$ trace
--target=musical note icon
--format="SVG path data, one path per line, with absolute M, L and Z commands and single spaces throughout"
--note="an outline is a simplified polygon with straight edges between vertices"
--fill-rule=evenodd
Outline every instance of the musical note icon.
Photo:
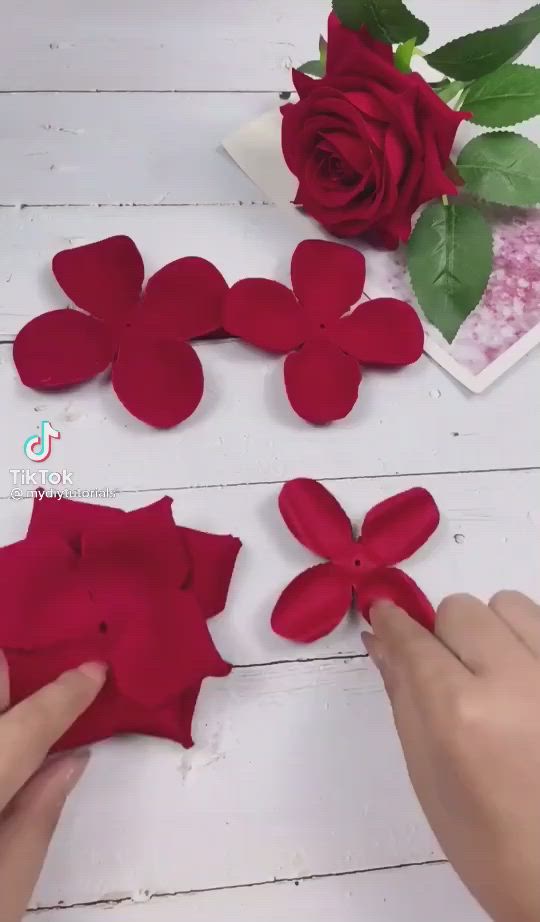
M 52 450 L 52 440 L 61 438 L 61 434 L 52 426 L 50 422 L 43 420 L 40 426 L 40 434 L 29 436 L 24 443 L 24 451 L 27 458 L 32 461 L 38 463 L 42 463 L 50 457 Z

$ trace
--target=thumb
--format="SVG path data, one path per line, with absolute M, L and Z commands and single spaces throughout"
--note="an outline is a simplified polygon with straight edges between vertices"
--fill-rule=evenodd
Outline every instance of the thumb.
M 83 773 L 89 760 L 89 753 L 76 753 L 49 760 L 10 803 L 2 815 L 0 822 L 0 917 L 3 922 L 20 922 L 26 910 L 43 865 L 51 839 L 56 827 L 66 800 Z

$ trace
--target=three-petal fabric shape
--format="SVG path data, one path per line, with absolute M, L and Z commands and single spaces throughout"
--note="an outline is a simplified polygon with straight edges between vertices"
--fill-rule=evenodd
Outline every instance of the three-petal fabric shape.
M 218 270 L 209 262 L 196 256 L 179 259 L 162 268 L 148 282 L 143 293 L 144 268 L 141 256 L 134 242 L 127 236 L 116 236 L 95 243 L 60 252 L 53 258 L 53 272 L 60 286 L 79 310 L 68 308 L 51 311 L 32 320 L 19 332 L 14 344 L 14 361 L 23 385 L 40 390 L 55 390 L 82 384 L 112 366 L 112 383 L 117 396 L 128 411 L 143 422 L 158 428 L 170 428 L 188 418 L 201 402 L 204 386 L 203 370 L 197 354 L 188 341 L 213 334 L 222 328 L 222 305 L 228 286 Z
M 0 648 L 4 650 L 9 664 L 12 702 L 16 703 L 65 671 L 88 661 L 103 661 L 109 665 L 108 682 L 96 701 L 59 742 L 57 750 L 80 746 L 117 734 L 134 732 L 171 738 L 186 746 L 192 745 L 191 722 L 201 684 L 207 676 L 227 676 L 231 669 L 215 649 L 206 621 L 224 608 L 240 542 L 237 538 L 202 533 L 176 525 L 172 515 L 172 501 L 168 496 L 148 507 L 129 512 L 42 495 L 36 499 L 26 539 L 0 550 L 0 586 L 4 601 L 0 618 Z
M 439 525 L 439 511 L 431 494 L 423 488 L 414 488 L 383 501 L 371 509 L 365 517 L 359 537 L 355 537 L 351 522 L 335 498 L 317 480 L 297 479 L 287 483 L 282 490 L 279 499 L 280 510 L 287 527 L 301 544 L 328 562 L 314 566 L 297 576 L 284 590 L 273 611 L 272 626 L 277 634 L 296 642 L 309 643 L 327 635 L 343 620 L 355 599 L 358 608 L 368 621 L 372 603 L 382 599 L 390 600 L 429 630 L 434 628 L 435 614 L 430 602 L 412 579 L 394 565 L 410 556 L 423 546 Z
M 300 243 L 293 255 L 291 268 L 292 290 L 274 281 L 263 279 L 246 279 L 234 284 L 226 296 L 224 307 L 224 323 L 228 332 L 257 347 L 272 353 L 287 354 L 284 367 L 285 386 L 290 403 L 298 415 L 310 423 L 323 424 L 347 417 L 356 403 L 362 378 L 361 365 L 396 367 L 412 364 L 421 356 L 424 344 L 424 331 L 419 317 L 409 304 L 392 298 L 383 298 L 362 303 L 352 310 L 363 295 L 366 272 L 364 256 L 354 248 L 326 241 L 307 240 Z

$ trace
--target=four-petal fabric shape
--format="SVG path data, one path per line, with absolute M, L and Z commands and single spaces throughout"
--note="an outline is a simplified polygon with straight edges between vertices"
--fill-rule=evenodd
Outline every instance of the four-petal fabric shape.
M 279 500 L 280 511 L 287 526 L 300 543 L 327 562 L 315 566 L 301 573 L 284 590 L 273 611 L 272 626 L 276 633 L 290 640 L 305 643 L 316 641 L 336 628 L 350 609 L 353 601 L 368 621 L 372 603 L 382 599 L 390 600 L 429 630 L 434 629 L 435 615 L 432 605 L 414 581 L 394 565 L 415 553 L 435 531 L 440 521 L 439 511 L 431 494 L 423 488 L 414 488 L 390 498 L 373 507 L 365 517 L 360 535 L 356 537 L 348 517 L 335 498 L 316 480 L 298 479 L 288 482 L 282 489 Z
M 166 497 L 150 506 L 130 512 L 43 496 L 36 499 L 26 539 L 0 550 L 0 587 L 4 598 L 0 620 L 0 648 L 4 650 L 9 664 L 12 703 L 16 703 L 66 671 L 88 661 L 103 661 L 109 665 L 108 681 L 96 701 L 59 742 L 56 749 L 77 747 L 121 733 L 140 733 L 173 739 L 187 747 L 192 745 L 191 723 L 201 684 L 206 677 L 228 675 L 231 669 L 215 649 L 206 621 L 223 609 L 241 541 L 231 536 L 212 535 L 176 526 L 172 513 L 172 500 Z
M 170 428 L 188 418 L 201 402 L 204 386 L 203 370 L 197 354 L 188 341 L 213 334 L 222 328 L 222 305 L 228 286 L 215 266 L 200 257 L 185 257 L 168 264 L 151 277 L 143 293 L 144 269 L 142 258 L 134 242 L 127 236 L 116 236 L 94 243 L 60 252 L 53 259 L 53 272 L 62 289 L 79 310 L 64 308 L 43 314 L 30 321 L 19 333 L 14 344 L 14 361 L 23 385 L 39 390 L 55 390 L 82 384 L 112 366 L 112 383 L 119 400 L 134 417 L 157 428 Z
M 224 307 L 224 324 L 228 332 L 257 347 L 272 353 L 287 354 L 284 367 L 285 386 L 290 403 L 298 415 L 310 423 L 323 424 L 345 418 L 355 406 L 362 377 L 360 365 L 396 367 L 412 364 L 420 358 L 424 344 L 423 326 L 414 309 L 405 302 L 391 298 L 383 298 L 362 303 L 351 311 L 363 295 L 366 272 L 364 255 L 351 247 L 325 241 L 307 240 L 299 244 L 292 257 L 292 290 L 277 282 L 264 279 L 245 279 L 235 284 L 226 295 Z

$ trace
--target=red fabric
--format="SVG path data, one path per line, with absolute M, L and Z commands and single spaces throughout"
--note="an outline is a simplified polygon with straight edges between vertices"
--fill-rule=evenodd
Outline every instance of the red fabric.
M 187 552 L 191 566 L 185 588 L 192 588 L 207 618 L 220 614 L 225 608 L 229 586 L 241 544 L 240 540 L 230 535 L 214 535 L 179 526 L 180 534 Z
M 350 521 L 336 499 L 318 482 L 302 478 L 286 483 L 280 494 L 279 503 L 281 514 L 290 531 L 307 548 L 322 557 L 328 558 L 328 563 L 312 567 L 296 577 L 282 593 L 272 613 L 272 627 L 279 635 L 297 642 L 309 643 L 326 635 L 341 622 L 355 599 L 357 607 L 368 620 L 371 606 L 377 600 L 386 599 L 392 601 L 430 631 L 434 628 L 435 614 L 430 602 L 412 579 L 393 565 L 414 554 L 429 538 L 438 527 L 440 515 L 433 497 L 424 488 L 415 488 L 385 500 L 371 509 L 366 516 L 359 537 L 355 539 Z
M 40 390 L 53 390 L 84 383 L 107 369 L 113 358 L 114 344 L 105 326 L 91 316 L 67 309 L 60 309 L 38 316 L 21 330 L 14 343 L 13 352 L 14 361 L 21 380 L 25 386 Z
M 140 331 L 129 330 L 120 345 L 112 371 L 112 381 L 115 392 L 123 405 L 133 416 L 158 428 L 171 428 L 192 415 L 202 399 L 204 388 L 203 369 L 197 354 L 190 344 L 172 339 L 154 338 Z
M 222 660 L 210 637 L 206 619 L 224 608 L 240 542 L 231 536 L 210 535 L 176 526 L 172 513 L 172 500 L 167 497 L 147 507 L 130 512 L 43 496 L 36 499 L 26 539 L 0 550 L 0 590 L 4 600 L 0 621 L 0 645 L 8 658 L 13 703 L 17 702 L 63 672 L 91 660 L 107 661 L 110 668 L 106 687 L 92 707 L 63 738 L 56 748 L 63 749 L 102 739 L 117 733 L 136 732 L 168 737 L 191 746 L 191 719 L 202 680 L 209 676 L 227 676 L 231 667 Z
M 230 535 L 216 535 L 177 525 L 183 562 L 176 561 L 179 571 L 178 585 L 185 589 L 192 589 L 207 618 L 212 617 L 222 612 L 226 605 L 228 592 L 238 554 L 242 545 L 239 539 Z M 40 540 L 47 546 L 47 542 L 58 538 L 80 554 L 82 533 L 95 529 L 106 531 L 117 528 L 127 513 L 117 508 L 71 501 L 63 498 L 51 497 L 40 491 L 40 498 L 34 504 L 27 534 L 28 538 Z M 141 513 L 170 521 L 171 498 L 165 498 L 143 509 Z M 7 567 L 3 572 L 1 567 L 1 554 L 10 553 L 25 542 L 21 542 L 0 550 L 0 580 L 4 571 L 7 579 Z
M 341 237 L 367 236 L 378 245 L 391 250 L 410 237 L 412 216 L 420 205 L 434 198 L 457 193 L 456 185 L 446 176 L 451 150 L 460 124 L 470 114 L 451 110 L 418 74 L 404 74 L 395 69 L 391 46 L 373 39 L 365 28 L 358 31 L 348 30 L 332 13 L 329 23 L 326 75 L 320 80 L 294 71 L 293 78 L 300 101 L 283 106 L 282 145 L 287 166 L 300 182 L 295 201 L 332 233 Z
M 228 288 L 219 271 L 204 259 L 188 257 L 171 262 L 152 277 L 143 292 L 144 269 L 142 259 L 133 241 L 129 237 L 118 236 L 58 253 L 53 260 L 53 272 L 60 285 L 79 310 L 65 309 L 44 314 L 29 322 L 18 335 L 14 344 L 14 361 L 21 380 L 26 386 L 44 390 L 63 388 L 89 380 L 112 365 L 112 383 L 118 397 L 128 411 L 147 424 L 160 428 L 170 428 L 188 418 L 200 403 L 204 385 L 202 367 L 188 340 L 222 331 L 222 304 Z
M 272 617 L 272 627 L 276 633 L 291 640 L 304 643 L 310 643 L 320 639 L 335 629 L 347 614 L 352 604 L 352 587 L 343 577 L 341 571 L 331 563 L 317 565 L 299 574 L 286 588 L 281 595 L 274 609 Z
M 359 364 L 351 357 L 329 342 L 315 341 L 306 343 L 302 349 L 287 356 L 284 367 L 285 386 L 289 401 L 299 416 L 308 422 L 320 425 L 345 418 L 351 411 L 356 403 L 362 378 Z
M 226 295 L 224 306 L 224 321 L 227 332 L 271 353 L 289 353 L 284 366 L 285 387 L 292 407 L 299 416 L 313 424 L 324 424 L 346 417 L 357 401 L 362 375 L 358 362 L 383 366 L 402 366 L 414 363 L 421 355 L 424 343 L 423 327 L 414 309 L 407 303 L 393 299 L 381 299 L 354 306 L 362 295 L 366 272 L 364 256 L 354 248 L 326 241 L 306 240 L 298 246 L 292 257 L 291 273 L 294 293 L 281 284 L 263 279 L 246 279 L 235 284 Z

